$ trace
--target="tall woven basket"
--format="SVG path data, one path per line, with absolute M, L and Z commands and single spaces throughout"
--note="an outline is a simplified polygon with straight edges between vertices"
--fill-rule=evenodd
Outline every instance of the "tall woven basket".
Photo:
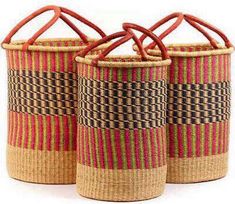
M 78 151 L 77 162 L 77 191 L 83 196 L 100 200 L 119 201 L 131 201 L 147 199 L 158 196 L 163 192 L 166 179 L 166 140 L 165 136 L 166 114 L 166 81 L 167 67 L 170 63 L 164 46 L 154 34 L 149 36 L 157 42 L 163 54 L 162 55 L 163 60 L 159 58 L 147 56 L 139 43 L 139 48 L 143 51 L 140 56 L 119 55 L 106 57 L 108 53 L 131 38 L 138 39 L 132 31 L 134 29 L 141 31 L 149 35 L 148 31 L 136 25 L 131 24 L 127 24 L 129 32 L 124 31 L 110 35 L 88 47 L 76 57 L 78 72 L 78 140 L 77 147 Z M 98 46 L 114 38 L 121 38 L 114 43 L 99 55 L 94 57 L 87 55 L 88 52 Z
M 88 45 L 96 40 L 88 38 L 63 14 L 69 15 L 91 27 L 104 37 L 105 35 L 97 26 L 75 13 L 67 9 L 54 6 L 47 6 L 33 13 L 18 24 L 13 29 L 5 39 L 2 46 L 6 51 L 8 67 L 9 99 L 9 125 L 7 155 L 7 166 L 10 177 L 29 182 L 59 184 L 76 183 L 76 135 L 77 127 L 76 123 L 77 101 L 77 76 L 76 65 L 73 61 L 75 53 L 82 50 Z M 55 12 L 53 18 L 27 41 L 11 41 L 12 36 L 23 26 L 37 16 L 45 12 L 51 10 Z M 68 25 L 79 35 L 79 38 L 69 39 L 45 39 L 35 40 L 56 22 L 60 18 Z M 91 52 L 95 54 L 108 45 L 104 45 Z
M 172 60 L 168 73 L 168 96 L 167 127 L 168 149 L 168 163 L 167 182 L 174 183 L 186 183 L 206 181 L 217 179 L 225 176 L 227 171 L 228 161 L 228 149 L 230 106 L 230 56 L 233 50 L 233 46 L 222 32 L 213 26 L 193 16 L 174 13 L 161 20 L 150 28 L 151 32 L 171 19 L 177 18 L 176 22 L 159 37 L 161 40 L 179 26 L 184 19 L 204 35 L 208 39 L 210 43 L 204 44 L 200 43 L 196 44 L 173 44 L 167 46 L 168 52 Z M 219 44 L 201 27 L 203 26 L 217 33 L 224 40 L 225 45 Z M 154 48 L 157 43 L 153 42 L 145 48 L 150 55 L 158 56 L 160 52 L 158 48 Z M 142 42 L 146 36 L 141 36 L 140 41 Z

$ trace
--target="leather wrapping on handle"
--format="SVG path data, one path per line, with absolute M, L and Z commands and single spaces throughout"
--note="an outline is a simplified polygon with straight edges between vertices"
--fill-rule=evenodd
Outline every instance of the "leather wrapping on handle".
M 139 31 L 143 33 L 152 39 L 158 46 L 162 53 L 162 58 L 165 60 L 170 58 L 167 52 L 167 50 L 162 41 L 153 33 L 150 30 L 146 29 L 143 27 L 136 24 L 128 23 L 123 23 L 123 29 L 127 31 L 130 29 L 133 29 Z M 135 41 L 138 47 L 142 47 L 142 43 L 141 42 L 132 31 L 133 38 Z M 141 49 L 140 52 L 141 54 Z
M 153 31 L 160 27 L 160 26 L 173 19 L 176 18 L 176 21 L 168 28 L 161 34 L 160 33 L 159 38 L 162 40 L 164 38 L 176 29 L 182 22 L 184 18 L 184 17 L 183 13 L 177 12 L 175 13 L 173 13 L 167 16 L 156 23 L 151 27 L 148 29 L 151 31 Z M 141 42 L 142 43 L 147 36 L 144 33 L 139 39 Z
M 177 13 L 173 13 L 159 21 L 150 28 L 151 31 L 153 31 L 165 23 L 174 18 L 177 18 L 176 22 L 162 33 L 159 37 L 161 39 L 162 39 L 168 35 L 178 27 L 182 22 L 184 20 L 204 35 L 208 40 L 213 47 L 213 48 L 217 49 L 219 48 L 217 44 L 218 44 L 216 40 L 206 31 L 199 25 L 201 25 L 213 31 L 219 35 L 224 41 L 226 46 L 228 47 L 232 47 L 232 45 L 231 43 L 225 35 L 218 29 L 202 20 L 198 18 L 188 14 Z M 146 46 L 145 50 L 151 49 L 155 47 L 157 43 L 153 42 Z M 143 41 L 146 37 L 146 35 L 142 35 L 140 38 L 140 41 L 143 42 Z
M 53 10 L 54 11 L 54 15 L 49 22 L 48 22 L 33 35 L 23 46 L 23 50 L 27 50 L 28 46 L 34 42 L 37 38 L 47 30 L 57 21 L 60 16 L 61 12 L 60 8 L 55 6 L 46 6 L 32 13 L 32 14 L 25 18 L 16 25 L 10 32 L 6 37 L 2 43 L 10 43 L 12 37 L 19 31 L 23 26 L 36 17 L 47 11 Z
M 89 52 L 93 49 L 104 43 L 106 43 L 113 39 L 119 38 L 122 37 L 122 38 L 113 43 L 94 59 L 92 60 L 92 64 L 95 65 L 97 65 L 98 61 L 103 59 L 113 50 L 117 47 L 131 39 L 134 36 L 130 33 L 125 31 L 120 31 L 122 32 L 118 32 L 105 37 L 98 41 L 88 46 L 82 51 L 77 54 L 77 55 L 81 57 L 85 57 L 88 53 Z M 144 51 L 144 48 L 137 42 L 139 44 L 137 45 L 139 49 Z M 142 59 L 145 60 L 146 60 L 146 56 L 144 55 L 142 56 L 141 54 Z
M 191 23 L 195 22 L 209 29 L 219 35 L 223 40 L 224 41 L 227 48 L 233 47 L 232 43 L 229 40 L 225 34 L 220 30 L 214 26 L 204 21 L 203 20 L 191 15 L 187 14 L 184 15 L 186 21 L 192 25 L 194 24 Z M 194 27 L 200 31 L 200 26 L 195 27 L 195 25 Z
M 18 23 L 7 36 L 4 40 L 3 43 L 10 43 L 12 36 L 26 24 L 33 19 L 43 13 L 50 10 L 53 10 L 55 14 L 54 14 L 53 18 L 34 34 L 23 46 L 23 50 L 27 50 L 29 46 L 33 44 L 37 38 L 41 35 L 47 30 L 60 18 L 72 29 L 78 34 L 83 41 L 83 42 L 88 43 L 87 36 L 78 29 L 66 16 L 61 13 L 64 13 L 78 20 L 97 31 L 100 35 L 102 37 L 106 36 L 106 34 L 97 26 L 88 20 L 76 13 L 66 8 L 54 6 L 46 6 L 34 12 L 30 15 Z

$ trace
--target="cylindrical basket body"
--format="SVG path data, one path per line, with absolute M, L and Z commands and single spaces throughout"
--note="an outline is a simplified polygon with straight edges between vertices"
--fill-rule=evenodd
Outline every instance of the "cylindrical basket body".
M 83 49 L 89 44 L 95 40 L 89 39 L 87 44 L 80 39 L 73 39 L 49 39 L 37 40 L 25 50 L 22 48 L 26 41 L 15 41 L 8 43 L 4 43 L 3 46 L 6 50 L 8 70 L 8 93 L 9 97 L 8 114 L 8 134 L 7 157 L 7 167 L 9 175 L 14 178 L 25 181 L 38 183 L 61 184 L 76 183 L 76 148 L 77 126 L 76 120 L 77 106 L 77 75 L 76 64 L 74 61 L 75 53 Z M 97 54 L 99 49 L 93 51 L 93 54 Z
M 42 51 L 38 50 L 30 51 L 15 50 L 10 48 L 6 48 L 8 65 L 8 93 L 9 97 L 8 116 L 9 128 L 8 133 L 7 162 L 8 172 L 11 177 L 30 182 L 49 183 L 75 183 L 76 167 L 76 131 L 77 93 L 77 77 L 76 64 L 73 60 L 76 52 L 81 48 L 83 42 L 78 39 L 62 39 L 57 41 L 52 39 L 40 42 L 41 46 L 52 46 L 60 49 L 59 46 L 66 46 L 68 49 L 74 46 L 78 46 L 78 49 L 73 51 Z
M 172 62 L 168 70 L 167 85 L 168 90 L 167 109 L 167 153 L 168 157 L 167 168 L 167 183 L 187 183 L 207 181 L 224 177 L 227 173 L 228 165 L 229 120 L 230 116 L 230 61 L 233 48 L 231 44 L 227 39 L 222 32 L 205 22 L 195 17 L 185 14 L 184 18 L 207 37 L 210 43 L 182 44 L 176 44 L 166 45 L 168 53 L 171 58 Z M 218 33 L 225 41 L 226 46 L 219 44 L 212 38 L 196 23 L 203 25 Z M 148 53 L 153 56 L 159 56 L 160 53 L 158 49 L 149 47 Z M 159 25 L 163 20 L 155 24 L 155 28 Z M 173 16 L 174 14 L 164 18 L 166 19 Z
M 214 51 L 210 44 L 180 45 L 168 45 L 168 52 L 171 57 L 172 63 L 169 68 L 168 73 L 168 92 L 167 115 L 168 160 L 168 165 L 167 182 L 174 183 L 186 183 L 212 180 L 224 177 L 226 175 L 228 167 L 228 153 L 229 131 L 230 105 L 230 63 L 232 48 L 222 48 Z M 157 54 L 156 50 L 149 50 L 153 55 Z
M 78 121 L 77 162 L 77 191 L 83 196 L 95 199 L 113 201 L 132 201 L 148 199 L 161 195 L 164 189 L 166 178 L 166 96 L 166 85 L 167 67 L 170 63 L 169 57 L 163 44 L 154 34 L 150 36 L 160 44 L 164 59 L 147 56 L 143 49 L 142 45 L 138 44 L 142 52 L 140 56 L 105 56 L 113 49 L 132 38 L 138 42 L 138 38 L 130 29 L 137 30 L 148 34 L 149 31 L 137 25 L 126 23 L 128 32 L 119 32 L 106 37 L 99 41 L 94 45 L 90 46 L 76 58 L 78 71 Z M 95 47 L 109 40 L 118 37 L 124 37 L 111 45 L 96 57 L 87 55 L 86 54 Z
M 180 56 L 171 56 L 172 62 L 168 72 L 168 105 L 167 118 L 168 152 L 169 156 L 168 163 L 168 170 L 167 181 L 181 183 L 205 181 L 212 180 L 226 176 L 228 165 L 228 146 L 229 128 L 230 106 L 230 56 L 231 50 L 225 48 L 219 53 L 213 53 L 213 51 L 208 51 L 208 55 L 199 54 L 194 56 Z M 196 52 L 200 50 L 211 50 L 211 45 L 175 45 L 172 49 L 181 51 Z
M 84 62 L 78 57 L 78 104 L 79 108 L 78 115 L 78 145 L 77 176 L 78 192 L 83 196 L 97 199 L 106 200 L 122 201 L 141 200 L 158 196 L 163 192 L 166 176 L 166 143 L 165 136 L 166 86 L 166 82 L 167 66 L 152 66 L 138 67 L 139 58 L 108 58 L 105 66 L 92 66 L 86 58 Z M 120 64 L 120 60 L 123 67 L 110 67 L 109 62 Z M 125 66 L 125 62 L 134 62 L 132 67 Z

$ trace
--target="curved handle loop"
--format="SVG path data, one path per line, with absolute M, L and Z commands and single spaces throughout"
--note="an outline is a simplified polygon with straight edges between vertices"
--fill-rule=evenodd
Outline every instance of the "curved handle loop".
M 97 64 L 99 60 L 103 60 L 109 53 L 117 47 L 126 42 L 132 38 L 135 42 L 139 49 L 142 60 L 146 61 L 147 59 L 147 54 L 138 38 L 136 36 L 130 29 L 133 29 L 144 33 L 157 42 L 158 45 L 162 52 L 162 58 L 165 59 L 169 59 L 169 57 L 167 53 L 167 51 L 164 45 L 158 37 L 150 31 L 142 27 L 135 24 L 127 23 L 123 23 L 123 27 L 125 31 L 115 33 L 105 37 L 98 41 L 87 47 L 82 51 L 78 53 L 78 56 L 83 57 L 85 57 L 87 54 L 89 52 L 96 47 L 113 39 L 122 37 L 122 38 L 112 44 L 107 48 L 100 54 L 96 58 L 92 60 L 92 65 L 97 65 Z
M 219 35 L 225 41 L 225 45 L 228 47 L 232 47 L 232 45 L 230 41 L 228 39 L 220 30 L 209 24 L 200 19 L 188 14 L 183 15 L 182 13 L 174 13 L 164 18 L 155 24 L 149 29 L 152 31 L 153 31 L 168 21 L 172 19 L 177 17 L 177 21 L 170 27 L 159 36 L 160 39 L 162 39 L 168 35 L 173 31 L 182 23 L 183 19 L 200 32 L 206 37 L 212 46 L 216 49 L 219 49 L 218 44 L 216 40 L 210 36 L 211 35 L 200 26 L 201 25 L 213 31 Z M 146 45 L 145 50 L 151 49 L 153 48 L 157 45 L 156 42 L 151 42 L 147 47 Z M 146 37 L 144 34 L 140 39 L 143 43 L 143 41 Z
M 54 6 L 46 6 L 36 11 L 29 16 L 24 19 L 13 28 L 12 30 L 4 40 L 3 43 L 8 43 L 10 42 L 13 35 L 26 24 L 33 19 L 43 13 L 50 10 L 53 10 L 55 14 L 52 19 L 34 34 L 23 46 L 23 50 L 27 50 L 29 46 L 33 44 L 37 38 L 41 35 L 47 30 L 60 18 L 71 28 L 76 32 L 83 41 L 83 42 L 88 43 L 87 36 L 78 29 L 66 16 L 62 14 L 62 12 L 69 15 L 74 18 L 78 20 L 97 31 L 101 36 L 102 37 L 106 36 L 106 34 L 97 26 L 88 20 L 74 12 L 66 8 Z
M 90 21 L 73 11 L 63 7 L 60 7 L 62 13 L 63 13 L 67 14 L 76 19 L 80 21 L 91 28 L 95 30 L 102 38 L 106 36 L 106 35 L 100 28 Z M 70 20 L 68 19 L 62 14 L 61 13 L 61 17 L 63 20 L 68 22 Z M 78 28 L 74 25 L 72 25 L 75 27 L 76 30 Z M 71 20 L 70 23 L 72 23 Z M 82 34 L 84 35 L 83 32 Z M 86 40 L 87 42 L 87 39 Z
M 158 46 L 162 53 L 162 58 L 165 60 L 170 58 L 167 52 L 167 50 L 162 41 L 153 33 L 149 30 L 143 27 L 135 24 L 129 23 L 123 23 L 123 29 L 129 32 L 133 35 L 133 38 L 136 43 L 138 47 L 143 47 L 141 42 L 132 31 L 129 30 L 132 29 L 142 32 L 145 35 L 151 38 Z M 142 51 L 140 49 L 140 54 L 145 52 L 144 48 Z M 143 53 L 142 56 L 144 55 Z
M 177 28 L 182 22 L 184 18 L 184 17 L 183 13 L 177 12 L 175 13 L 173 13 L 167 16 L 153 25 L 153 26 L 148 29 L 153 32 L 155 30 L 164 24 L 173 19 L 176 18 L 176 21 L 160 35 L 159 34 L 159 39 L 163 40 L 162 39 L 164 38 Z M 144 34 L 138 39 L 142 42 L 140 43 L 143 43 L 144 39 L 148 36 Z
M 10 32 L 6 37 L 2 43 L 10 43 L 12 37 L 26 24 L 33 19 L 41 14 L 46 12 L 52 10 L 54 11 L 54 15 L 48 23 L 47 23 L 34 34 L 23 46 L 23 50 L 27 50 L 28 46 L 34 42 L 37 38 L 47 30 L 57 21 L 60 16 L 61 12 L 60 8 L 55 6 L 46 6 L 34 12 L 30 15 L 18 23 Z
M 202 30 L 201 26 L 197 25 L 198 24 L 199 24 L 211 30 L 217 34 L 222 38 L 225 43 L 225 46 L 228 48 L 233 47 L 232 43 L 229 40 L 225 34 L 220 30 L 214 26 L 204 21 L 203 20 L 191 15 L 187 14 L 184 15 L 186 21 L 193 26 L 198 30 L 201 32 L 202 32 Z M 216 42 L 216 46 L 218 49 L 217 42 L 214 40 Z M 212 45 L 214 48 L 216 47 Z
M 98 61 L 105 58 L 105 57 L 109 52 L 127 41 L 132 38 L 132 35 L 128 33 L 125 31 L 120 31 L 122 32 L 118 32 L 105 37 L 99 40 L 88 46 L 83 50 L 81 52 L 77 53 L 77 56 L 84 57 L 92 50 L 97 47 L 105 43 L 109 42 L 109 41 L 117 38 L 121 38 L 121 39 L 113 43 L 94 59 L 92 61 L 92 65 L 97 65 Z

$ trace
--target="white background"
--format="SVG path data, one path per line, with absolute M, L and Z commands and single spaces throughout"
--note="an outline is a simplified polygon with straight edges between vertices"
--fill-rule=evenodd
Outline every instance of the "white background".
M 122 22 L 130 22 L 137 23 L 146 27 L 149 27 L 158 20 L 171 13 L 177 11 L 193 14 L 215 25 L 225 32 L 233 43 L 235 43 L 235 25 L 234 21 L 235 17 L 235 6 L 233 0 L 196 0 L 192 1 L 188 0 L 143 0 L 139 1 L 123 0 L 114 1 L 106 0 L 50 0 L 45 1 L 39 0 L 6 0 L 1 1 L 0 24 L 0 40 L 1 42 L 13 26 L 20 20 L 28 15 L 35 10 L 45 5 L 52 4 L 63 6 L 72 9 L 87 18 L 99 25 L 107 34 L 121 30 L 121 26 Z M 32 203 L 94 203 L 99 201 L 90 200 L 77 195 L 74 185 L 59 186 L 31 184 L 17 181 L 8 177 L 6 170 L 5 159 L 7 132 L 7 70 L 4 50 L 0 50 L 0 134 L 0 202 L 14 203 L 14 202 L 27 204 Z M 235 139 L 234 135 L 235 129 L 235 117 L 234 112 L 235 98 L 235 86 L 233 89 L 232 110 L 230 144 L 230 165 L 228 177 L 216 181 L 197 184 L 177 185 L 167 184 L 165 192 L 161 197 L 143 202 L 148 203 L 157 202 L 163 204 L 177 203 L 184 204 L 188 203 L 192 204 L 197 203 L 214 203 L 212 204 L 234 202 L 235 186 Z M 174 42 L 178 41 L 183 42 L 200 42 L 205 40 L 197 31 L 192 29 L 186 24 L 176 31 L 163 42 Z M 24 28 L 14 39 L 20 39 L 30 37 L 42 23 L 49 19 L 52 14 L 49 13 L 40 17 L 40 18 Z M 51 30 L 42 37 L 49 37 L 75 36 L 73 32 L 61 23 L 57 23 Z M 121 52 L 131 52 L 131 42 L 123 47 Z M 234 63 L 232 63 L 232 79 L 234 82 L 235 76 Z M 89 29 L 85 29 L 86 34 L 94 35 Z M 235 58 L 233 57 L 232 62 Z

